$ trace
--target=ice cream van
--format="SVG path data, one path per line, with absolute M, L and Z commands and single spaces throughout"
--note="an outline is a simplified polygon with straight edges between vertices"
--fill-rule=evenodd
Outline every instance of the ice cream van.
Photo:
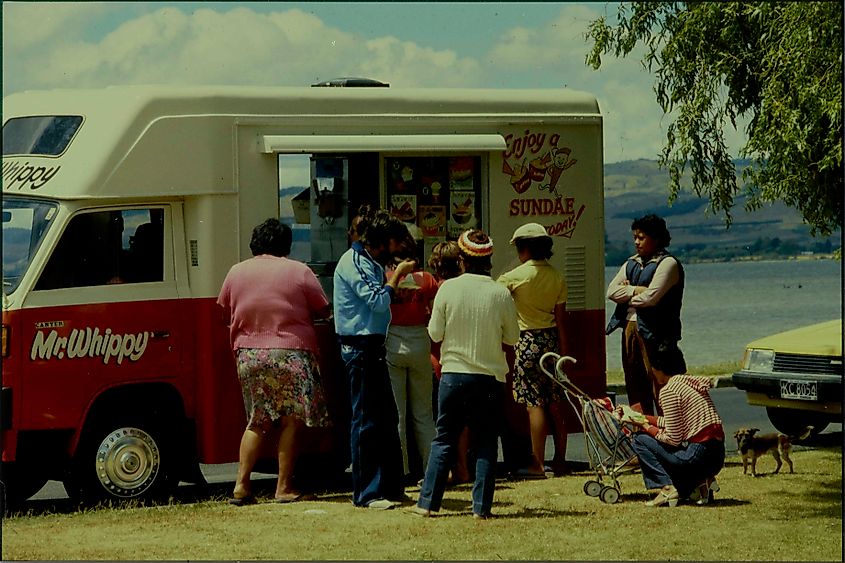
M 48 480 L 61 480 L 71 496 L 117 499 L 153 497 L 171 490 L 179 482 L 201 481 L 200 465 L 236 462 L 245 415 L 226 327 L 215 299 L 230 266 L 251 256 L 248 244 L 253 227 L 271 216 L 293 225 L 293 257 L 310 264 L 330 297 L 333 268 L 349 243 L 346 229 L 361 203 L 383 207 L 421 231 L 426 256 L 433 245 L 474 226 L 487 230 L 495 241 L 494 276 L 519 263 L 508 241 L 514 229 L 527 222 L 541 222 L 555 239 L 553 261 L 568 279 L 573 382 L 596 397 L 605 393 L 602 119 L 594 96 L 569 89 L 401 89 L 362 79 L 355 87 L 172 87 L 132 86 L 85 90 L 25 91 L 3 100 L 2 212 L 3 222 L 2 394 L 0 400 L 3 482 L 9 500 L 28 498 Z M 345 468 L 348 461 L 349 393 L 331 324 L 320 324 L 321 364 L 333 427 L 306 432 L 301 463 L 319 459 L 319 467 Z M 516 429 L 520 428 L 518 409 L 509 409 Z

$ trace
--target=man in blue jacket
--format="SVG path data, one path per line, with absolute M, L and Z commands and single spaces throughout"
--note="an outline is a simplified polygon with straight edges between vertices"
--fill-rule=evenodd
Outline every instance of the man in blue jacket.
M 414 260 L 401 261 L 386 284 L 384 266 L 409 232 L 404 224 L 383 210 L 362 218 L 363 226 L 357 230 L 363 233 L 341 257 L 334 272 L 333 302 L 335 327 L 341 347 L 341 356 L 350 379 L 352 409 L 351 442 L 353 501 L 354 506 L 382 509 L 393 508 L 404 496 L 402 456 L 398 433 L 398 417 L 386 362 L 385 339 L 390 319 L 390 304 L 397 285 L 414 267 Z

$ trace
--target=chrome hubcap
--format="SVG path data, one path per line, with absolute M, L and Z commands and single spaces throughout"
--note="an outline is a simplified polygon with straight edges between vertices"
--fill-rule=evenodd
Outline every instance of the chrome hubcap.
M 96 472 L 98 480 L 110 494 L 123 498 L 129 498 L 141 495 L 153 484 L 160 470 L 160 452 L 154 438 L 139 428 L 127 427 L 114 430 L 104 439 L 98 449 L 96 459 Z

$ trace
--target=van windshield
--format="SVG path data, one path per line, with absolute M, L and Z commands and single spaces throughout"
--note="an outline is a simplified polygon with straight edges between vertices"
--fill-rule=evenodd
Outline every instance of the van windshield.
M 2 226 L 3 292 L 7 295 L 15 291 L 29 266 L 56 214 L 57 203 L 5 195 L 2 199 Z

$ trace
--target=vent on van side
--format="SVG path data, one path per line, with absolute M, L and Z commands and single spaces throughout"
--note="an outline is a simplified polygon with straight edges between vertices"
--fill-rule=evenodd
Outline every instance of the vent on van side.
M 389 87 L 389 83 L 385 83 L 380 81 L 368 78 L 352 77 L 344 77 L 311 84 L 311 87 Z
M 564 264 L 565 270 L 564 274 L 567 282 L 568 294 L 566 307 L 569 311 L 586 309 L 586 248 L 583 246 L 567 246 L 564 251 Z
M 189 241 L 191 265 L 195 267 L 198 266 L 198 241 L 194 239 Z

